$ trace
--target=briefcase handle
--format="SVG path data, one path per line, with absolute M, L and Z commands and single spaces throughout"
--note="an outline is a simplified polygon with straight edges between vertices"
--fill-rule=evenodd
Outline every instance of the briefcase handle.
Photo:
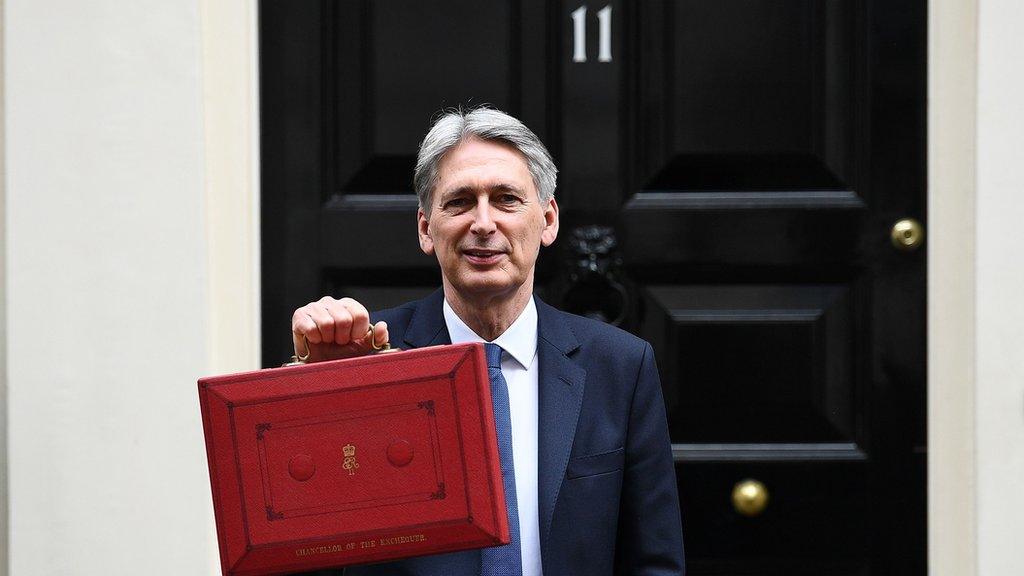
M 375 343 L 374 326 L 371 324 L 364 338 L 369 336 L 371 346 L 375 352 L 372 354 L 380 354 L 401 351 L 397 348 L 391 348 L 390 343 L 386 341 L 379 348 Z M 306 354 L 301 356 L 297 355 L 293 355 L 290 361 L 282 366 L 290 366 L 303 365 L 307 363 L 310 355 L 310 347 L 305 335 L 303 333 L 303 343 L 306 349 Z

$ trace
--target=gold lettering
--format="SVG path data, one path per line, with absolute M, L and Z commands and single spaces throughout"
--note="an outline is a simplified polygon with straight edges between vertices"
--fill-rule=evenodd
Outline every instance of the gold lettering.
M 374 548 L 378 546 L 388 546 L 411 543 L 422 542 L 426 540 L 425 535 L 420 534 L 397 536 L 374 540 L 360 541 L 357 546 L 362 549 Z M 298 557 L 335 553 L 356 549 L 357 545 L 354 541 L 343 544 L 337 544 L 296 549 L 294 554 Z
M 338 544 L 334 544 L 334 545 L 295 549 L 295 553 L 297 557 L 309 556 L 311 555 L 324 554 L 340 552 L 344 550 L 345 546 Z
M 382 546 L 420 542 L 427 540 L 423 534 L 415 534 L 417 535 L 397 536 L 398 537 L 382 538 L 377 542 Z

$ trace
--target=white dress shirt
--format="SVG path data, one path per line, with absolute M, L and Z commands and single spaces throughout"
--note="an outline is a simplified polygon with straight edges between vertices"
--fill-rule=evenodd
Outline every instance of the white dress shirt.
M 542 576 L 541 556 L 539 534 L 538 489 L 538 363 L 537 359 L 538 317 L 535 303 L 532 296 L 525 309 L 506 331 L 492 341 L 503 349 L 501 369 L 509 390 L 512 443 L 521 544 L 523 576 Z M 443 306 L 444 319 L 453 344 L 486 341 L 469 328 L 445 300 Z

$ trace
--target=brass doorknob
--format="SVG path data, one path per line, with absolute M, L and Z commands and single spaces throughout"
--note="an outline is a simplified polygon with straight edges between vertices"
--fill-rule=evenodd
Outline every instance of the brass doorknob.
M 745 479 L 736 484 L 732 492 L 732 503 L 737 513 L 750 517 L 760 515 L 767 505 L 769 498 L 768 491 L 764 484 L 759 481 L 752 479 Z
M 912 251 L 916 249 L 923 243 L 924 237 L 924 229 L 920 222 L 911 218 L 902 219 L 895 223 L 891 231 L 891 240 L 895 247 L 901 250 L 908 251 Z

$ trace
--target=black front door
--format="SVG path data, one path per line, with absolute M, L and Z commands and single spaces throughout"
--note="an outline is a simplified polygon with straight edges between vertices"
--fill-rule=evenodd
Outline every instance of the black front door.
M 547 143 L 561 171 L 556 195 L 562 210 L 562 237 L 540 260 L 537 291 L 554 305 L 620 325 L 651 341 L 658 355 L 674 445 L 690 574 L 925 574 L 925 254 L 914 246 L 914 229 L 901 238 L 911 249 L 898 249 L 890 234 L 898 220 L 925 222 L 925 0 L 829 0 L 459 1 L 431 2 L 305 0 L 260 3 L 264 365 L 276 366 L 290 355 L 290 311 L 324 294 L 352 296 L 377 309 L 424 295 L 440 284 L 436 264 L 418 251 L 411 177 L 416 148 L 435 113 L 444 107 L 488 103 L 519 117 Z

